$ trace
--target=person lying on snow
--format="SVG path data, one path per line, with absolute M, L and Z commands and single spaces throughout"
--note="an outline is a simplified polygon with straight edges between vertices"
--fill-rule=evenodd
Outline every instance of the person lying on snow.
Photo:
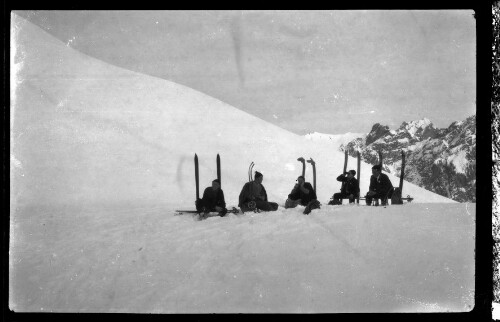
M 387 200 L 392 197 L 394 190 L 393 186 L 390 180 L 386 174 L 381 173 L 381 165 L 374 165 L 372 168 L 372 175 L 370 179 L 370 183 L 369 190 L 366 196 L 366 204 L 370 206 L 372 204 L 372 200 L 375 199 L 375 206 L 378 206 L 378 199 L 380 199 L 383 206 L 387 205 Z
M 343 174 L 342 174 L 337 177 L 337 181 L 342 182 L 341 193 L 336 193 L 332 196 L 332 200 L 329 203 L 329 205 L 342 205 L 342 198 L 349 198 L 349 203 L 354 203 L 355 199 L 358 197 L 360 189 L 359 188 L 359 181 L 355 178 L 356 172 L 355 170 L 350 170 Z
M 297 177 L 297 182 L 289 195 L 285 203 L 285 208 L 295 208 L 298 204 L 302 205 L 306 207 L 303 213 L 307 215 L 314 209 L 319 209 L 320 205 L 315 192 L 312 186 L 309 182 L 305 182 L 305 178 L 302 176 Z
M 238 206 L 241 208 L 242 212 L 253 211 L 254 208 L 265 211 L 276 211 L 279 207 L 277 203 L 273 202 L 269 202 L 267 198 L 267 192 L 262 184 L 263 176 L 260 172 L 256 171 L 254 181 L 247 182 L 243 187 L 240 193 L 239 198 L 239 202 Z
M 221 217 L 226 215 L 227 211 L 223 191 L 220 187 L 220 180 L 216 179 L 212 181 L 212 186 L 205 189 L 203 195 L 202 199 L 198 199 L 196 202 L 196 207 L 197 211 L 206 213 L 210 212 L 218 212 Z

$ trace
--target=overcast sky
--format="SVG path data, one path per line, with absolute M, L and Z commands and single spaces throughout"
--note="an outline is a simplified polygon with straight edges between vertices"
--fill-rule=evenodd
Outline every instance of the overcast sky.
M 186 85 L 214 97 L 297 134 L 316 132 L 337 134 L 349 132 L 369 132 L 374 122 L 397 128 L 402 122 L 428 117 L 438 128 L 446 127 L 456 120 L 462 120 L 475 113 L 476 83 L 476 42 L 475 21 L 472 10 L 434 10 L 430 11 L 68 11 L 15 11 L 20 15 L 30 20 L 77 50 L 112 64 Z

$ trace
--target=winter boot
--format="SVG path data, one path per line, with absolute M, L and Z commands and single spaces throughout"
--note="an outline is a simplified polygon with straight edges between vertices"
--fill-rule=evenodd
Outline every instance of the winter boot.
M 219 213 L 220 218 L 221 217 L 223 217 L 227 215 L 228 210 L 225 208 Z
M 301 201 L 301 199 L 296 200 L 288 199 L 287 199 L 285 203 L 285 209 L 292 208 L 298 207 L 296 206 L 299 205 Z
M 306 206 L 304 211 L 303 214 L 307 215 L 314 209 L 318 209 L 320 208 L 320 204 L 318 200 L 313 200 L 309 202 L 307 206 Z

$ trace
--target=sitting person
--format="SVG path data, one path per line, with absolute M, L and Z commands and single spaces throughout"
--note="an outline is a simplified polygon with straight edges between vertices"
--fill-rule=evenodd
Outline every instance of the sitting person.
M 212 181 L 212 186 L 205 189 L 203 195 L 202 199 L 198 199 L 196 203 L 196 207 L 197 211 L 206 213 L 211 212 L 218 212 L 221 217 L 226 215 L 227 211 L 224 197 L 224 193 L 220 187 L 220 180 L 216 179 Z
M 267 192 L 262 184 L 263 176 L 260 172 L 256 171 L 255 174 L 255 180 L 245 183 L 240 193 L 239 198 L 239 202 L 238 206 L 241 208 L 242 212 L 253 211 L 251 210 L 257 209 L 265 211 L 276 211 L 279 207 L 277 203 L 273 202 L 269 202 L 267 198 Z
M 288 197 L 285 204 L 285 208 L 293 208 L 300 204 L 306 207 L 303 213 L 308 214 L 314 209 L 319 209 L 320 205 L 315 192 L 312 186 L 309 182 L 305 182 L 304 176 L 300 176 L 297 178 L 297 182 Z
M 359 181 L 355 178 L 356 172 L 355 170 L 351 170 L 347 172 L 338 176 L 336 180 L 342 182 L 341 191 L 340 193 L 336 193 L 332 196 L 332 200 L 329 203 L 329 205 L 342 205 L 342 198 L 349 198 L 349 203 L 354 203 L 356 198 L 359 196 Z
M 378 206 L 378 199 L 380 199 L 383 206 L 387 205 L 387 200 L 392 197 L 392 194 L 394 190 L 393 186 L 390 180 L 386 174 L 381 173 L 381 165 L 376 165 L 372 167 L 372 175 L 370 179 L 370 183 L 369 190 L 366 196 L 366 204 L 371 205 L 373 199 L 377 199 L 375 205 Z

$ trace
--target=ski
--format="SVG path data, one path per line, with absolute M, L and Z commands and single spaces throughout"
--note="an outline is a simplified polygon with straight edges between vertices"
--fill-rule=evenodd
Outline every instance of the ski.
M 194 160 L 195 168 L 195 175 L 196 193 L 196 201 L 200 200 L 199 199 L 199 172 L 198 157 L 196 153 L 195 154 Z
M 383 162 L 383 156 L 381 150 L 378 150 L 379 162 L 380 168 L 381 166 L 381 170 L 382 172 Z
M 402 159 L 401 170 L 400 177 L 399 188 L 401 192 L 402 193 L 404 177 L 405 163 L 405 154 L 403 150 L 401 151 Z
M 357 175 L 358 185 L 360 181 L 360 166 L 361 164 L 360 153 L 361 152 L 357 151 Z M 360 201 L 359 193 L 357 199 L 357 204 L 359 204 L 359 199 Z
M 343 174 L 344 176 L 347 170 L 348 158 L 348 151 L 346 148 L 345 153 L 345 155 L 343 171 Z M 345 184 L 344 180 L 341 185 L 341 191 L 343 191 Z
M 252 171 L 255 164 L 253 161 L 249 164 L 248 175 L 249 183 L 253 181 Z M 246 207 L 251 210 L 255 212 L 257 212 L 256 204 L 255 201 L 250 201 L 246 203 Z M 253 188 L 251 184 L 250 186 L 251 192 Z M 243 208 L 242 211 L 243 213 Z
M 248 180 L 249 182 L 253 181 L 252 176 L 252 172 L 254 165 L 255 165 L 253 161 L 252 161 L 249 166 L 248 173 Z
M 220 156 L 221 155 L 217 154 L 216 162 L 217 166 L 217 179 L 219 180 L 219 184 L 222 189 L 221 178 L 221 167 Z
M 207 213 L 199 212 L 195 210 L 175 210 L 176 214 L 174 215 L 179 215 L 190 214 L 196 216 L 198 220 L 202 220 L 211 217 L 220 216 L 220 214 L 221 213 L 212 211 Z M 231 213 L 234 214 L 239 214 L 240 212 L 237 208 L 233 207 L 230 209 L 228 209 L 227 214 Z
M 302 157 L 300 157 L 296 160 L 302 163 L 302 177 L 306 178 L 305 177 L 305 159 Z
M 408 200 L 406 201 L 410 202 L 415 199 L 409 195 L 406 195 L 408 196 L 400 199 L 403 200 Z M 360 200 L 366 200 L 366 198 L 365 197 L 361 197 Z
M 316 193 L 317 196 L 316 183 L 316 172 L 315 161 L 311 158 L 308 160 L 307 161 L 309 164 L 310 162 L 313 168 L 313 186 L 314 190 Z

